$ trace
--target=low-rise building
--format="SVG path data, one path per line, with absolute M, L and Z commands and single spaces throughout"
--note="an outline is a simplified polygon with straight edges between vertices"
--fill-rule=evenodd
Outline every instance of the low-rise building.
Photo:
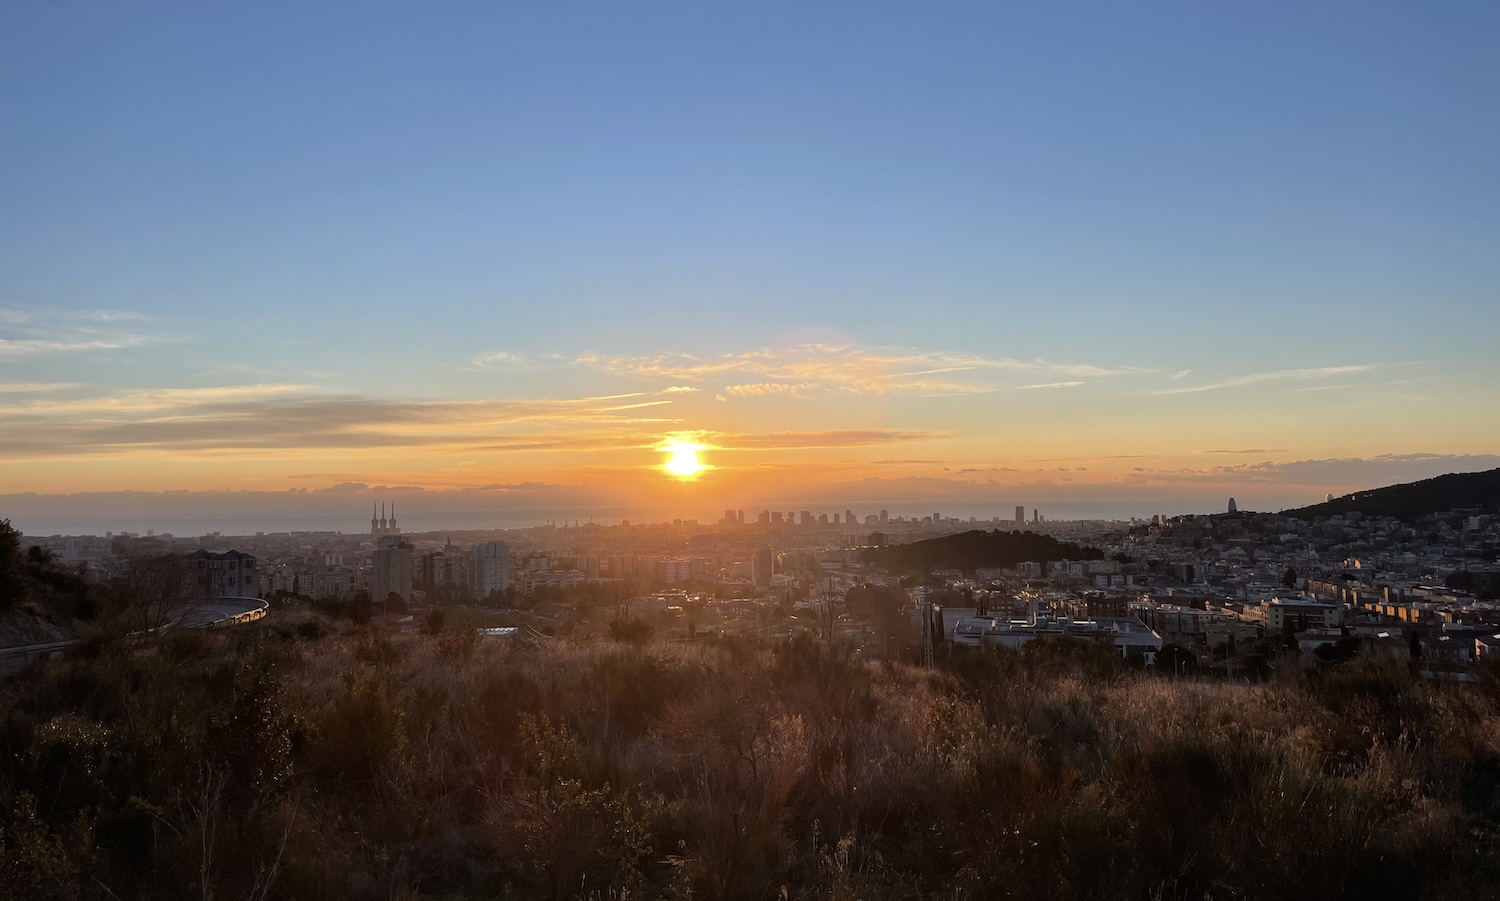
M 989 643 L 1019 649 L 1031 640 L 1051 636 L 1067 636 L 1107 642 L 1123 657 L 1135 652 L 1147 655 L 1149 660 L 1163 645 L 1162 637 L 1135 617 L 1104 617 L 1088 620 L 1077 620 L 1069 618 L 1029 617 L 1024 619 L 966 616 L 955 620 L 948 638 L 956 644 L 975 646 Z
M 199 597 L 243 597 L 256 598 L 260 596 L 260 584 L 256 557 L 232 549 L 221 552 L 199 550 L 185 555 L 184 559 L 189 569 L 188 577 L 185 582 L 187 595 Z
M 1276 597 L 1262 603 L 1263 620 L 1266 630 L 1274 632 L 1290 629 L 1297 632 L 1313 629 L 1339 628 L 1343 621 L 1341 605 L 1303 597 Z

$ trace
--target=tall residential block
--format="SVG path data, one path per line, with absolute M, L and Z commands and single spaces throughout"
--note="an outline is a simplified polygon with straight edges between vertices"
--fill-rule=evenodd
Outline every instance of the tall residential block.
M 475 546 L 470 553 L 472 562 L 470 570 L 475 597 L 483 600 L 493 592 L 506 590 L 510 584 L 510 552 L 507 544 L 502 541 L 491 541 Z
M 770 546 L 762 545 L 756 549 L 752 558 L 752 584 L 758 588 L 769 588 L 772 584 L 772 580 L 774 565 L 774 554 Z
M 393 593 L 400 596 L 403 601 L 410 601 L 413 587 L 414 553 L 412 546 L 407 543 L 379 548 L 372 553 L 372 560 L 370 597 L 373 602 L 378 604 L 386 600 Z

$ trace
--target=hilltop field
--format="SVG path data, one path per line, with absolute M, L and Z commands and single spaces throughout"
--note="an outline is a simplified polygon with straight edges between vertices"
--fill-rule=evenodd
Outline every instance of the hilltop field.
M 67 658 L 10 676 L 0 696 L 1 897 L 34 898 L 340 898 L 1117 899 L 1490 898 L 1500 892 L 1500 679 L 1461 692 L 1415 680 L 1404 661 L 1366 657 L 1335 664 L 1282 659 L 1277 680 L 1259 685 L 1180 681 L 1122 670 L 1106 650 L 1070 640 L 1033 642 L 1024 651 L 949 649 L 933 671 L 863 658 L 813 639 L 640 642 L 490 639 L 451 626 L 403 636 L 306 615 L 281 615 L 220 633 L 175 633 L 153 648 L 98 637 Z

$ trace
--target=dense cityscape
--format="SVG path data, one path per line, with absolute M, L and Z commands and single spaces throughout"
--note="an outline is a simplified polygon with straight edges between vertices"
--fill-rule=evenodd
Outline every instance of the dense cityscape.
M 1500 699 L 1500 469 L 1369 491 L 1275 514 L 1242 510 L 1122 521 L 1059 521 L 1019 505 L 1011 518 L 900 517 L 882 511 L 726 510 L 719 522 L 565 523 L 484 532 L 403 533 L 394 510 L 374 509 L 367 531 L 216 535 L 29 536 L 0 521 L 0 656 L 7 705 L 0 737 L 8 754 L 0 884 L 15 897 L 191 897 L 225 888 L 255 897 L 768 897 L 997 897 L 1304 897 L 1451 897 L 1500 885 L 1492 842 L 1500 827 L 1494 724 Z M 1076 847 L 1098 847 L 1102 868 L 1072 856 Z
M 482 532 L 402 533 L 394 510 L 373 510 L 368 532 L 179 536 L 125 533 L 100 536 L 23 536 L 22 542 L 98 581 L 120 580 L 157 560 L 181 558 L 179 583 L 168 592 L 183 597 L 266 597 L 275 608 L 302 606 L 371 620 L 389 628 L 416 631 L 429 611 L 449 611 L 508 634 L 523 629 L 549 635 L 606 635 L 620 617 L 641 618 L 660 637 L 679 640 L 745 632 L 783 638 L 806 631 L 854 641 L 865 653 L 921 659 L 924 622 L 935 645 L 994 641 L 1014 648 L 1039 635 L 1112 633 L 1121 653 L 1151 665 L 1166 644 L 1231 673 L 1251 653 L 1265 667 L 1265 637 L 1286 635 L 1308 653 L 1354 639 L 1402 656 L 1419 654 L 1442 671 L 1460 669 L 1500 645 L 1500 516 L 1481 507 L 1425 516 L 1411 522 L 1353 511 L 1320 516 L 1239 511 L 1231 498 L 1223 515 L 1154 516 L 1131 521 L 1054 521 L 1018 505 L 1014 518 L 891 517 L 887 512 L 789 510 L 726 510 L 720 522 L 574 523 Z M 1007 565 L 953 566 L 936 556 L 919 570 L 892 570 L 871 549 L 938 540 L 977 530 L 1041 535 L 1092 549 L 1091 559 L 1034 559 Z M 890 589 L 901 618 L 878 617 L 864 596 L 872 589 Z M 1147 628 L 1129 632 L 1119 624 L 1131 619 Z
M 832 3 L 534 3 L 305 0 L 297 3 L 0 2 L 0 901 L 1495 901 L 1500 898 L 1500 244 L 1500 2 Z

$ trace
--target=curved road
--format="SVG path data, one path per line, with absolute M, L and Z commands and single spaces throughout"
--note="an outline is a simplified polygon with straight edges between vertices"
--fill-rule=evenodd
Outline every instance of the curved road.
M 167 621 L 162 628 L 203 629 L 254 621 L 266 617 L 269 607 L 268 602 L 258 598 L 232 598 L 222 597 L 181 599 L 170 601 L 165 612 Z
M 151 629 L 133 633 L 129 636 L 132 641 L 144 641 L 159 632 L 173 628 L 194 629 L 209 629 L 254 621 L 267 616 L 269 603 L 259 598 L 225 598 L 187 598 L 168 601 L 164 609 L 157 611 L 154 617 L 162 620 L 162 624 Z M 0 648 L 0 668 L 6 668 L 48 658 L 80 643 L 78 639 Z

